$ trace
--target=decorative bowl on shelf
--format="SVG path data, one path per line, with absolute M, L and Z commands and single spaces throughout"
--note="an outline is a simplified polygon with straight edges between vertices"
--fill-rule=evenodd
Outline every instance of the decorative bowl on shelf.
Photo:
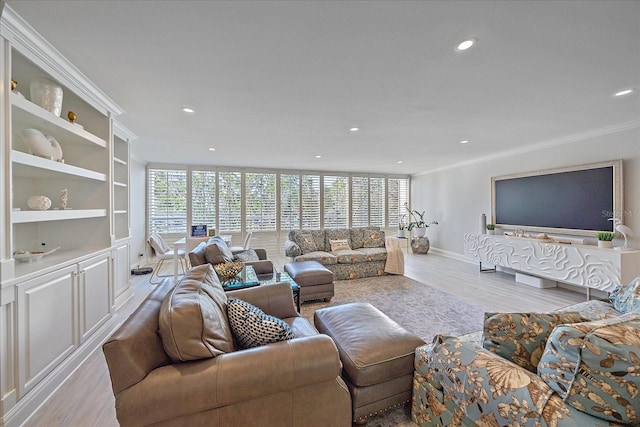
M 39 251 L 24 251 L 20 250 L 14 252 L 13 256 L 17 261 L 24 262 L 30 262 L 42 259 L 43 257 L 52 253 L 59 249 L 61 247 L 57 247 L 47 252 Z
M 220 264 L 214 265 L 214 269 L 220 278 L 224 281 L 228 281 L 232 279 L 238 275 L 242 270 L 245 265 L 241 262 L 226 262 Z
M 50 208 L 52 203 L 48 197 L 40 195 L 36 195 L 38 196 L 33 196 L 28 199 L 27 204 L 30 209 L 35 210 L 46 210 Z
M 59 117 L 62 111 L 63 93 L 62 87 L 56 83 L 44 77 L 33 78 L 30 84 L 30 88 L 31 102 L 32 102 Z

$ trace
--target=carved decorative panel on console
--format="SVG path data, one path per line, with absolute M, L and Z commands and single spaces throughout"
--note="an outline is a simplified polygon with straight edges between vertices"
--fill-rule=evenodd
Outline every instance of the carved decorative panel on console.
M 484 263 L 509 268 L 520 272 L 569 284 L 604 291 L 612 291 L 617 284 L 627 283 L 640 274 L 640 250 L 624 251 L 599 248 L 595 246 L 542 242 L 532 238 L 520 238 L 469 233 L 464 235 L 464 249 L 465 255 Z

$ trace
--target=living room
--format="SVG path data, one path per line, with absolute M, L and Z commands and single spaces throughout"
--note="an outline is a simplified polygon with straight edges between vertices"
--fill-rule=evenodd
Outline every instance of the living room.
M 146 259 L 149 226 L 147 173 L 149 168 L 205 169 L 256 172 L 407 178 L 410 182 L 411 208 L 426 212 L 427 219 L 439 222 L 426 232 L 431 246 L 428 255 L 415 255 L 404 244 L 407 277 L 417 279 L 437 268 L 456 269 L 455 265 L 478 266 L 465 253 L 465 233 L 479 233 L 478 218 L 484 213 L 492 222 L 492 177 L 552 170 L 622 159 L 622 208 L 618 213 L 622 223 L 636 233 L 627 237 L 630 248 L 640 248 L 640 108 L 639 7 L 637 2 L 259 2 L 169 2 L 157 3 L 9 1 L 0 3 L 16 12 L 125 111 L 113 118 L 131 130 L 128 188 L 129 197 L 126 269 L 155 264 L 153 259 Z M 21 233 L 33 237 L 23 223 L 13 232 L 8 209 L 0 218 L 7 232 L 0 236 L 3 320 L 17 314 L 9 309 L 8 287 L 13 286 L 13 252 L 18 249 L 8 236 Z M 283 246 L 289 229 L 280 225 L 274 232 L 253 232 L 254 246 L 264 247 L 280 269 L 288 262 Z M 579 239 L 595 247 L 597 234 L 548 233 Z M 98 224 L 99 246 L 110 247 L 108 225 Z M 0 74 L 5 94 L 9 92 L 11 67 L 6 61 Z M 2 180 L 4 206 L 13 207 L 7 175 Z M 242 227 L 227 232 L 236 245 L 250 229 Z M 88 236 L 95 223 L 62 231 Z M 531 291 L 545 300 L 544 291 L 518 288 L 522 305 Z M 389 217 L 382 228 L 389 237 L 395 235 L 398 227 Z M 90 191 L 68 192 L 72 208 Z M 467 51 L 457 50 L 457 43 L 471 37 L 476 45 Z M 3 127 L 10 122 L 7 104 L 0 108 Z M 18 81 L 18 90 L 29 97 L 29 81 Z M 0 378 L 4 394 L 13 387 L 6 375 Z M 187 234 L 186 221 L 184 232 L 166 235 L 169 243 Z M 10 170 L 11 159 L 2 153 L 3 172 Z M 101 186 L 99 196 L 109 201 L 111 189 Z M 77 122 L 91 128 L 89 117 L 80 114 Z M 576 301 L 584 299 L 582 289 L 565 285 L 577 294 Z M 618 233 L 613 246 L 622 247 L 625 239 Z M 469 284 L 468 272 L 461 267 L 460 279 Z M 6 409 L 13 406 L 14 395 L 3 400 Z M 49 196 L 57 209 L 59 189 Z M 65 148 L 65 161 L 73 165 L 74 157 Z M 454 289 L 449 292 L 463 297 L 465 289 Z M 204 32 L 204 21 L 210 21 L 211 33 Z M 194 113 L 179 111 L 184 106 L 194 107 Z M 512 274 L 497 277 L 514 283 Z M 176 16 L 174 28 L 170 25 L 167 16 Z M 158 52 L 171 51 L 178 60 Z M 486 273 L 476 280 L 491 281 Z M 455 280 L 455 270 L 445 280 Z M 498 233 L 514 229 L 498 227 Z M 2 58 L 10 57 L 3 46 Z M 615 96 L 627 88 L 632 92 Z

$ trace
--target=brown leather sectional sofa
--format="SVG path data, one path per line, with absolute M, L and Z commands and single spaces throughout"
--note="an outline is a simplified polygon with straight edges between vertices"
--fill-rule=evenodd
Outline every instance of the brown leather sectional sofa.
M 341 365 L 336 347 L 330 337 L 320 334 L 310 322 L 296 312 L 289 283 L 263 286 L 230 292 L 226 295 L 240 298 L 260 308 L 266 313 L 282 319 L 293 329 L 296 338 L 254 348 L 232 351 L 209 358 L 184 362 L 173 362 L 164 349 L 159 329 L 159 315 L 163 301 L 174 286 L 170 279 L 165 279 L 111 337 L 102 347 L 108 365 L 115 397 L 117 418 L 121 426 L 259 426 L 263 427 L 324 426 L 331 427 L 351 425 L 351 397 L 340 375 Z

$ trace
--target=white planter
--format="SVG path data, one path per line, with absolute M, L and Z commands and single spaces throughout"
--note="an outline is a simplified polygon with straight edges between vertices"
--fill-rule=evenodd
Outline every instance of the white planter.
M 598 247 L 601 248 L 612 248 L 613 246 L 613 242 L 611 241 L 600 241 L 599 239 L 598 243 Z
M 406 237 L 405 232 L 405 230 L 398 230 L 397 233 L 397 237 L 400 238 L 404 238 Z
M 493 235 L 495 234 L 495 230 L 487 230 L 487 234 L 489 235 Z
M 413 233 L 415 237 L 424 237 L 426 233 L 426 227 L 415 227 Z

